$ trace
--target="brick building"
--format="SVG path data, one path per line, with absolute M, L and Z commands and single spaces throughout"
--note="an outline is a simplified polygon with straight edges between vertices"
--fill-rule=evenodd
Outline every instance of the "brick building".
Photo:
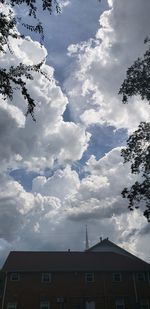
M 15 251 L 10 253 L 2 269 L 2 274 L 5 278 L 3 284 L 3 291 L 1 294 L 1 308 L 4 309 L 130 309 L 138 308 L 145 309 L 150 309 L 150 265 L 121 248 L 116 245 L 107 239 L 104 239 L 94 246 L 83 252 L 73 252 L 69 251 L 65 252 L 19 252 Z

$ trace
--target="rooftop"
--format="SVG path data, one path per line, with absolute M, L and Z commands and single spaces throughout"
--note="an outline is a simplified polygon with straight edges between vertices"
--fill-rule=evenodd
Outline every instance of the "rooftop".
M 150 271 L 150 264 L 147 263 L 114 244 L 107 239 L 106 239 L 87 250 L 83 252 L 77 252 L 69 251 L 65 252 L 59 251 L 56 252 L 52 251 L 37 252 L 25 251 L 11 251 L 4 265 L 2 270 L 9 272 L 18 271 L 22 272 L 27 271 L 32 272 L 43 271 Z M 100 248 L 100 250 L 97 249 Z

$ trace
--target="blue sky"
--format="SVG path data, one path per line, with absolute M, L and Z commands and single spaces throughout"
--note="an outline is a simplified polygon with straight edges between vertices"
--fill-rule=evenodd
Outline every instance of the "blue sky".
M 149 120 L 149 110 L 146 102 L 141 102 L 139 97 L 132 98 L 127 106 L 122 104 L 118 92 L 120 86 L 125 77 L 126 70 L 138 56 L 142 55 L 146 47 L 143 42 L 149 31 L 150 22 L 149 15 L 150 4 L 148 0 L 142 5 L 140 0 L 128 1 L 118 0 L 100 1 L 94 0 L 62 0 L 62 14 L 50 16 L 40 10 L 38 17 L 42 20 L 45 34 L 44 47 L 38 43 L 39 37 L 34 35 L 26 40 L 9 40 L 14 52 L 11 56 L 7 49 L 5 55 L 1 54 L 1 61 L 5 67 L 22 62 L 26 64 L 35 64 L 46 58 L 43 69 L 51 79 L 51 83 L 35 72 L 33 81 L 27 81 L 29 91 L 37 103 L 35 112 L 36 123 L 29 117 L 25 118 L 26 105 L 20 94 L 16 90 L 12 102 L 1 99 L 0 104 L 1 113 L 0 120 L 0 158 L 1 162 L 0 181 L 1 186 L 0 201 L 0 244 L 1 260 L 5 257 L 9 250 L 68 250 L 83 250 L 85 246 L 85 225 L 88 224 L 89 238 L 92 245 L 98 241 L 100 236 L 107 237 L 133 253 L 148 261 L 150 252 L 146 245 L 149 231 L 146 219 L 142 217 L 142 212 L 138 210 L 131 214 L 128 210 L 127 203 L 121 196 L 121 192 L 124 187 L 133 183 L 135 176 L 130 174 L 130 165 L 124 165 L 120 155 L 121 147 L 124 146 L 128 135 L 136 129 L 140 121 Z M 24 17 L 26 12 L 24 8 L 20 12 Z M 30 33 L 25 32 L 29 37 Z

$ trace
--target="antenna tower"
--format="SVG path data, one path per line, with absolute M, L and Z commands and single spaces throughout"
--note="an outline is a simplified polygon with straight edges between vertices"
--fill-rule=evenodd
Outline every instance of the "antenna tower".
M 88 250 L 89 248 L 89 244 L 88 235 L 87 224 L 86 226 L 86 243 L 85 250 Z

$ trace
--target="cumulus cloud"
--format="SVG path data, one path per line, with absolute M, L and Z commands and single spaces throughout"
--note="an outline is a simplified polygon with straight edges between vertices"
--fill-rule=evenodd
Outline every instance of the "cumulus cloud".
M 34 177 L 32 191 L 41 193 L 42 195 L 49 196 L 54 196 L 58 198 L 63 202 L 64 200 L 70 196 L 75 194 L 77 191 L 80 184 L 79 177 L 77 173 L 75 171 L 71 170 L 70 166 L 68 166 L 63 170 L 57 170 L 51 178 L 50 176 L 47 180 L 45 176 L 39 176 L 35 178 Z
M 0 170 L 1 174 L 0 183 L 1 188 L 0 199 L 0 250 L 6 253 L 6 251 L 17 247 L 32 248 L 36 235 L 43 234 L 43 230 L 44 226 L 48 225 L 48 230 L 45 230 L 44 235 L 49 231 L 55 230 L 61 220 L 63 211 L 58 210 L 62 204 L 61 197 L 76 191 L 78 176 L 73 172 L 69 166 L 65 168 L 67 164 L 80 159 L 87 148 L 90 134 L 85 132 L 83 127 L 72 122 L 64 122 L 63 117 L 68 101 L 54 77 L 54 69 L 44 63 L 41 69 L 48 74 L 50 81 L 43 76 L 33 72 L 34 80 L 26 80 L 29 92 L 36 102 L 36 107 L 35 111 L 36 123 L 34 123 L 30 116 L 25 117 L 26 107 L 26 103 L 17 89 L 13 91 L 13 101 L 0 99 L 0 154 L 1 166 Z M 47 168 L 52 168 L 56 161 L 58 166 L 63 164 L 65 172 L 58 172 L 50 182 L 55 188 L 55 182 L 60 180 L 59 189 L 47 194 L 40 194 L 40 188 L 38 192 L 28 192 L 16 181 L 8 175 L 9 171 L 20 168 L 41 173 Z M 46 49 L 37 42 L 28 37 L 26 40 L 20 39 L 10 39 L 10 43 L 13 54 L 6 49 L 6 54 L 0 53 L 1 65 L 7 69 L 12 65 L 16 66 L 21 62 L 26 65 L 32 65 L 41 62 L 47 55 Z M 41 243 L 46 237 L 41 236 Z M 46 245 L 48 242 L 48 235 L 46 239 Z M 62 194 L 59 193 L 63 187 Z M 38 242 L 35 244 L 40 247 Z M 67 5 L 66 1 L 62 2 Z M 68 190 L 67 183 L 70 188 Z
M 35 111 L 36 123 L 34 123 L 30 116 L 25 117 L 26 107 L 26 103 L 18 90 L 14 90 L 13 101 L 0 99 L 0 150 L 1 170 L 0 184 L 1 188 L 0 199 L 0 246 L 1 256 L 5 256 L 8 251 L 14 249 L 29 249 L 33 248 L 38 249 L 52 247 L 56 248 L 58 243 L 63 249 L 66 245 L 62 242 L 62 247 L 58 238 L 54 240 L 57 227 L 61 234 L 64 227 L 66 214 L 63 208 L 63 200 L 75 193 L 79 185 L 79 181 L 77 173 L 71 170 L 70 164 L 76 160 L 80 160 L 84 152 L 87 148 L 90 134 L 85 132 L 83 127 L 72 122 L 64 122 L 63 117 L 68 101 L 54 77 L 54 69 L 44 63 L 42 69 L 47 74 L 50 80 L 49 82 L 44 76 L 37 73 L 33 73 L 34 80 L 26 81 L 29 92 L 36 102 L 36 107 Z M 0 53 L 1 63 L 7 70 L 12 65 L 16 66 L 21 62 L 27 65 L 32 65 L 41 62 L 47 55 L 46 49 L 39 44 L 28 37 L 27 40 L 19 39 L 15 40 L 11 38 L 10 43 L 13 52 L 11 55 L 6 48 L 6 54 Z M 43 176 L 36 178 L 33 182 L 33 192 L 27 192 L 22 185 L 15 181 L 12 177 L 8 176 L 9 170 L 21 168 L 32 171 L 37 171 L 41 173 L 47 168 L 53 169 L 53 165 L 56 161 L 58 166 L 63 166 L 63 170 L 59 170 L 48 180 Z M 67 5 L 67 1 L 63 1 L 63 5 Z
M 70 45 L 67 52 L 71 55 L 71 66 L 72 74 L 68 68 L 69 76 L 65 83 L 67 94 L 64 94 L 54 77 L 55 73 L 53 68 L 44 62 L 42 70 L 48 74 L 51 82 L 34 72 L 34 81 L 27 81 L 29 91 L 37 103 L 35 111 L 36 123 L 29 117 L 25 118 L 26 105 L 18 91 L 14 91 L 13 101 L 0 99 L 0 155 L 1 165 L 0 188 L 0 248 L 1 256 L 5 256 L 9 250 L 65 250 L 69 247 L 73 250 L 83 250 L 85 237 L 85 223 L 88 223 L 90 243 L 92 245 L 99 240 L 99 236 L 108 237 L 126 249 L 148 260 L 149 256 L 149 249 L 146 245 L 148 230 L 146 221 L 140 209 L 131 214 L 127 207 L 127 201 L 121 198 L 121 192 L 125 185 L 129 186 L 134 180 L 134 176 L 130 174 L 130 169 L 128 165 L 124 166 L 120 154 L 120 147 L 114 148 L 102 157 L 92 155 L 92 150 L 85 165 L 82 169 L 82 179 L 73 168 L 78 160 L 83 159 L 83 154 L 87 150 L 91 135 L 98 131 L 88 129 L 91 124 L 100 124 L 102 131 L 104 125 L 111 125 L 117 128 L 126 128 L 131 131 L 136 127 L 139 121 L 148 119 L 146 104 L 135 97 L 127 107 L 122 105 L 117 94 L 119 87 L 125 76 L 125 71 L 135 58 L 143 53 L 144 49 L 143 41 L 149 30 L 149 11 L 150 5 L 148 0 L 142 5 L 141 1 L 128 1 L 110 0 L 108 5 L 113 6 L 101 15 L 99 28 L 94 39 L 89 37 L 95 27 L 96 23 L 92 24 L 91 32 L 85 27 L 80 37 L 82 39 L 89 38 L 86 42 Z M 11 46 L 14 52 L 8 56 L 8 52 L 0 55 L 2 65 L 7 68 L 11 65 L 16 65 L 21 62 L 32 65 L 41 61 L 48 55 L 46 49 L 36 42 L 28 38 L 28 40 L 11 40 Z M 38 176 L 33 179 L 31 192 L 27 192 L 22 185 L 8 175 L 8 171 L 20 168 L 38 172 Z M 78 16 L 81 21 L 84 9 L 87 17 L 92 18 L 87 12 L 92 2 L 87 7 L 87 1 L 71 1 L 73 2 L 63 1 L 63 14 L 72 10 L 68 18 L 74 15 Z M 62 115 L 68 105 L 71 110 L 74 122 L 65 122 Z M 52 169 L 50 174 L 46 178 L 45 169 Z M 60 27 L 63 23 L 62 21 L 56 26 L 61 28 L 58 37 L 64 30 Z M 93 12 L 96 12 L 97 6 L 92 4 Z M 79 39 L 79 35 L 74 34 L 75 42 Z M 95 139 L 99 138 L 98 133 L 93 138 L 93 147 Z M 54 58 L 55 63 L 59 57 L 57 53 Z M 58 60 L 63 63 L 64 55 Z M 89 19 L 88 28 L 93 20 Z M 84 164 L 81 160 L 78 164 Z M 100 149 L 101 153 L 105 152 Z M 102 147 L 99 143 L 98 147 Z
M 33 197 L 31 193 L 29 193 L 25 192 L 21 185 L 17 182 L 14 181 L 10 178 L 3 175 L 0 175 L 0 183 L 1 187 L 0 200 L 0 237 L 5 239 L 7 241 L 12 241 L 12 240 L 17 238 L 18 234 L 18 232 L 20 229 L 23 223 L 23 215 L 25 215 L 33 206 Z
M 57 170 L 51 177 L 47 178 L 43 176 L 37 177 L 33 180 L 33 187 L 32 192 L 26 192 L 22 186 L 9 177 L 1 177 L 1 187 L 0 206 L 2 210 L 0 214 L 1 250 L 4 256 L 10 249 L 25 250 L 63 250 L 68 248 L 80 250 L 84 250 L 85 228 L 85 223 L 89 224 L 89 236 L 91 241 L 91 245 L 98 241 L 98 236 L 106 237 L 106 235 L 126 249 L 148 260 L 148 248 L 141 256 L 140 249 L 143 244 L 147 222 L 143 217 L 140 210 L 131 214 L 127 208 L 127 205 L 120 196 L 120 191 L 124 185 L 132 180 L 132 176 L 129 177 L 128 172 L 123 165 L 119 156 L 120 148 L 115 148 L 103 158 L 97 161 L 94 157 L 90 158 L 87 164 L 88 175 L 81 180 L 79 180 L 78 174 L 68 166 L 63 170 Z M 135 236 L 138 238 L 133 242 Z
M 87 126 L 95 123 L 112 125 L 118 128 L 126 128 L 131 131 L 136 128 L 140 121 L 148 121 L 150 111 L 148 105 L 137 97 L 132 99 L 130 104 L 126 105 L 121 104 L 121 97 L 118 96 L 119 89 L 125 77 L 126 70 L 138 56 L 141 56 L 146 48 L 144 44 L 144 39 L 149 33 L 150 22 L 148 13 L 150 8 L 150 2 L 146 0 L 143 7 L 140 0 L 136 1 L 125 1 L 113 0 L 111 8 L 103 13 L 100 18 L 100 27 L 96 34 L 95 39 L 90 39 L 89 41 L 80 43 L 76 45 L 70 45 L 68 48 L 69 55 L 75 57 L 74 63 L 74 67 L 68 79 L 66 79 L 65 85 L 69 97 L 70 109 L 75 120 L 83 122 Z
M 55 229 L 61 220 L 62 213 L 63 212 L 59 211 L 61 205 L 61 201 L 57 197 L 51 196 L 43 196 L 39 193 L 35 194 L 25 191 L 23 187 L 17 182 L 10 177 L 1 175 L 0 179 L 1 190 L 0 197 L 0 249 L 1 255 L 5 255 L 9 250 L 13 250 L 17 248 L 28 249 L 34 247 L 39 249 L 45 242 L 48 243 L 48 239 L 52 237 L 48 234 Z
M 75 229 L 79 226 L 83 226 L 85 222 L 88 223 L 92 231 L 91 236 L 91 244 L 97 240 L 94 238 L 96 234 L 100 236 L 110 236 L 112 240 L 116 241 L 127 250 L 144 258 L 144 254 L 140 254 L 139 244 L 138 239 L 142 239 L 140 242 L 144 241 L 144 236 L 147 229 L 147 223 L 142 214 L 142 210 L 137 210 L 131 214 L 127 207 L 127 201 L 121 198 L 121 192 L 125 185 L 129 185 L 133 182 L 134 176 L 130 174 L 130 170 L 129 166 L 124 166 L 120 154 L 120 147 L 119 147 L 112 150 L 99 160 L 98 160 L 93 156 L 89 159 L 86 165 L 86 175 L 80 182 L 76 172 L 67 167 L 64 171 L 58 171 L 52 176 L 47 179 L 44 177 L 38 177 L 33 180 L 33 191 L 38 192 L 46 196 L 53 194 L 61 200 L 61 206 L 59 210 L 59 215 L 61 212 L 61 221 L 60 226 L 67 223 L 67 230 L 71 223 Z M 145 253 L 145 257 L 148 261 L 148 255 L 149 249 Z M 64 196 L 61 195 L 63 191 Z
M 1 160 L 4 164 L 9 164 L 9 160 L 16 156 L 20 156 L 20 160 L 19 164 L 31 170 L 35 170 L 39 171 L 47 167 L 52 167 L 55 160 L 56 160 L 61 164 L 65 164 L 72 161 L 81 159 L 83 152 L 86 150 L 90 136 L 84 129 L 73 123 L 68 122 L 64 122 L 62 116 L 68 103 L 66 96 L 62 92 L 54 78 L 54 69 L 43 63 L 42 71 L 46 72 L 51 82 L 37 73 L 33 73 L 34 80 L 27 80 L 27 86 L 30 94 L 34 99 L 36 103 L 35 115 L 36 119 L 36 124 L 29 116 L 25 119 L 26 104 L 18 90 L 14 90 L 13 102 L 9 100 L 5 101 L 1 98 L 0 104 L 1 114 L 1 133 L 0 137 L 2 145 Z M 9 51 L 5 54 L 1 54 L 1 58 L 3 66 L 8 68 L 12 65 L 16 65 L 21 62 L 28 65 L 28 64 L 32 65 L 40 62 L 45 58 L 46 54 L 45 48 L 40 46 L 39 42 L 33 42 L 29 37 L 27 41 L 22 39 L 16 40 L 11 40 L 13 54 L 9 55 Z
M 123 200 L 121 196 L 121 192 L 125 185 L 130 185 L 135 177 L 130 174 L 130 168 L 123 165 L 122 159 L 120 156 L 120 147 L 114 149 L 108 153 L 102 158 L 100 160 L 96 160 L 94 156 L 91 156 L 87 163 L 85 168 L 89 175 L 81 180 L 80 186 L 78 191 L 70 202 L 72 206 L 68 211 L 68 215 L 73 219 L 78 220 L 82 220 L 84 216 L 86 220 L 87 219 L 94 218 L 99 218 L 99 220 L 103 220 L 105 218 L 110 218 L 114 215 L 118 216 L 123 213 L 128 211 L 127 208 L 127 201 Z
M 75 0 L 67 1 L 67 0 L 63 2 L 69 5 L 63 7 L 62 13 L 58 15 L 54 14 L 49 18 L 49 14 L 45 14 L 43 19 L 43 12 L 41 12 L 40 17 L 42 21 L 44 28 L 46 46 L 48 47 L 49 52 L 47 62 L 55 67 L 56 69 L 55 73 L 59 81 L 62 82 L 67 75 L 68 77 L 68 69 L 71 64 L 71 62 L 66 53 L 68 45 L 72 43 L 77 43 L 81 41 L 86 40 L 92 36 L 93 36 L 98 26 L 98 19 L 101 12 L 106 6 L 104 1 L 101 5 L 98 1 L 84 0 Z

